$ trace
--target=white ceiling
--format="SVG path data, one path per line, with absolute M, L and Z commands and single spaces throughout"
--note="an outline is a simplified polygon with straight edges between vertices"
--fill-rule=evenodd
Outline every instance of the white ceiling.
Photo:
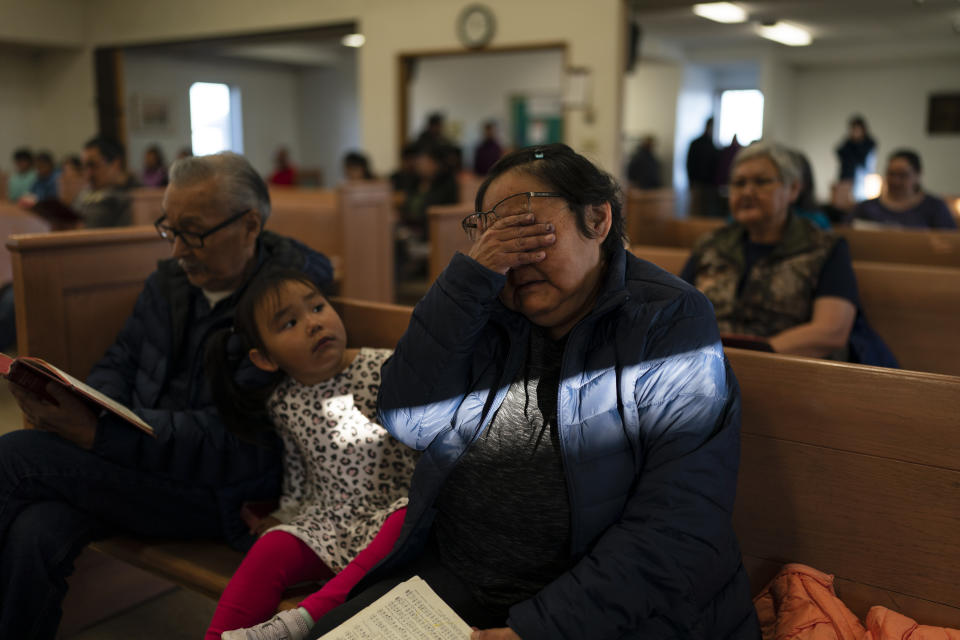
M 631 14 L 635 22 L 642 26 L 642 37 L 653 37 L 694 57 L 707 50 L 730 49 L 757 46 L 771 46 L 799 64 L 818 64 L 843 59 L 876 58 L 960 57 L 960 0 L 774 0 L 737 2 L 750 16 L 750 22 L 739 24 L 720 24 L 697 16 L 689 9 L 694 3 L 687 0 L 634 0 L 631 4 Z M 757 22 L 786 20 L 808 28 L 814 37 L 813 46 L 793 48 L 775 44 L 761 45 L 764 41 L 753 31 Z

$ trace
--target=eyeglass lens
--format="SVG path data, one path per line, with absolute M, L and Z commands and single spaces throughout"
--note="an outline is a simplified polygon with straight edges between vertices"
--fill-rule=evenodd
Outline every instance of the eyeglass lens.
M 510 197 L 499 203 L 488 212 L 474 214 L 469 222 L 476 224 L 467 228 L 467 234 L 470 240 L 474 241 L 499 219 L 531 211 L 531 197 L 529 193 L 521 193 Z

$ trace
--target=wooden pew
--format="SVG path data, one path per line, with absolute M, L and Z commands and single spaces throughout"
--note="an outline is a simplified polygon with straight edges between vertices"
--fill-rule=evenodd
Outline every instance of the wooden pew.
M 869 230 L 846 227 L 835 227 L 834 232 L 847 239 L 853 260 L 949 267 L 960 267 L 960 233 L 948 231 L 920 230 Z M 691 248 L 699 237 L 724 225 L 725 221 L 720 219 L 691 217 L 684 219 L 646 219 L 641 221 L 628 217 L 629 237 L 632 244 Z
M 854 261 L 853 265 L 857 280 L 862 306 L 869 322 L 889 346 L 904 369 L 960 376 L 960 341 L 958 323 L 960 316 L 960 269 Z M 631 248 L 635 255 L 652 262 L 673 273 L 679 274 L 688 258 L 689 249 L 653 246 L 635 246 Z
M 4 240 L 4 245 L 0 247 L 0 286 L 12 282 L 13 278 L 10 255 L 5 245 L 6 239 L 15 234 L 36 233 L 42 233 L 50 231 L 50 225 L 41 218 L 26 211 L 12 203 L 0 201 L 0 238 Z M 5 194 L 5 190 L 0 192 Z
M 803 562 L 837 575 L 840 595 L 861 617 L 869 604 L 885 604 L 925 623 L 960 627 L 960 591 L 954 569 L 960 561 L 957 491 L 960 481 L 960 437 L 956 430 L 956 416 L 960 414 L 960 378 L 727 349 L 743 393 L 742 458 L 734 521 L 755 590 L 784 562 Z M 167 248 L 149 229 L 76 232 L 11 239 L 18 292 L 18 322 L 42 325 L 48 334 L 21 332 L 21 352 L 49 358 L 76 374 L 83 376 L 129 313 L 143 280 Z M 239 561 L 239 555 L 220 545 L 205 543 L 171 543 L 115 538 L 96 545 L 103 551 L 214 597 Z M 353 345 L 393 346 L 407 327 L 410 307 L 336 299 Z M 101 600 L 96 591 L 119 581 L 113 572 L 81 587 L 82 570 L 71 578 L 71 601 L 86 596 L 88 609 Z M 95 314 L 97 322 L 87 322 L 82 335 L 96 350 L 71 339 L 71 326 Z M 103 270 L 93 265 L 103 262 L 122 267 Z M 50 313 L 51 309 L 69 309 L 78 314 Z M 117 299 L 112 304 L 101 305 L 106 295 Z M 45 305 L 44 298 L 67 300 Z
M 470 249 L 471 244 L 461 226 L 462 219 L 474 211 L 473 203 L 459 203 L 454 205 L 443 205 L 429 207 L 427 211 L 429 228 L 430 254 L 428 281 L 432 283 L 443 270 L 457 251 L 466 252 Z
M 960 581 L 956 580 L 960 557 L 960 492 L 960 432 L 956 429 L 960 407 L 960 378 L 732 349 L 726 350 L 742 390 L 743 409 L 740 475 L 734 522 L 754 591 L 759 590 L 785 562 L 800 562 L 836 575 L 838 594 L 862 621 L 871 605 L 883 605 L 928 624 L 960 628 Z
M 339 292 L 345 296 L 391 303 L 395 297 L 394 287 L 393 230 L 395 214 L 391 202 L 392 194 L 388 183 L 383 181 L 358 181 L 345 184 L 336 190 L 322 189 L 276 188 L 270 190 L 272 212 L 264 228 L 296 239 L 331 258 L 341 275 Z M 152 224 L 162 213 L 163 188 L 145 188 L 132 189 L 134 224 Z
M 131 311 L 148 275 L 155 269 L 158 260 L 169 256 L 169 246 L 151 227 L 138 227 L 13 236 L 7 243 L 13 259 L 19 353 L 43 357 L 79 377 L 84 378 L 116 336 Z M 243 557 L 223 544 L 176 541 L 145 541 L 119 537 L 96 543 L 93 547 L 102 553 L 86 550 L 78 560 L 64 611 L 61 633 L 69 633 L 171 588 L 173 582 L 216 599 Z M 385 334 L 382 326 L 351 317 L 351 302 L 345 301 L 342 308 L 351 329 L 351 343 L 369 346 L 393 346 L 406 325 L 406 316 L 395 334 Z M 304 593 L 296 591 L 283 605 L 292 607 Z M 383 314 L 391 305 L 370 303 Z

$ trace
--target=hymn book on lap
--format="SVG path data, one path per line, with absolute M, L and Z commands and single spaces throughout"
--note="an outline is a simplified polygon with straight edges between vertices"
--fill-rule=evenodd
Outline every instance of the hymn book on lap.
M 333 630 L 321 636 L 321 640 L 469 640 L 471 629 L 418 575 L 398 585 L 357 614 Z
M 15 384 L 29 391 L 38 397 L 50 403 L 57 404 L 47 391 L 47 384 L 51 382 L 59 385 L 90 405 L 96 411 L 104 409 L 122 418 L 137 428 L 156 438 L 153 428 L 128 408 L 108 397 L 56 367 L 39 358 L 26 356 L 16 358 L 0 353 L 0 374 Z

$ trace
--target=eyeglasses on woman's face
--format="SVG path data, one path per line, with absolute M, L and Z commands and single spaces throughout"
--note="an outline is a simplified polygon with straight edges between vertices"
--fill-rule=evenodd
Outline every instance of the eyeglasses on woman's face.
M 742 191 L 746 189 L 750 186 L 759 191 L 772 189 L 775 185 L 781 182 L 779 178 L 765 177 L 742 178 L 732 179 L 729 185 L 732 190 Z
M 164 214 L 153 223 L 160 237 L 173 244 L 178 236 L 187 247 L 194 249 L 200 249 L 204 247 L 204 239 L 215 232 L 220 230 L 235 222 L 252 210 L 248 209 L 237 213 L 231 216 L 222 222 L 203 232 L 195 232 L 179 230 L 164 223 L 167 216 Z
M 498 220 L 511 216 L 533 212 L 533 198 L 563 198 L 562 194 L 554 192 L 535 192 L 531 191 L 513 194 L 499 201 L 489 211 L 476 212 L 469 215 L 462 220 L 461 225 L 470 240 L 475 241 Z

